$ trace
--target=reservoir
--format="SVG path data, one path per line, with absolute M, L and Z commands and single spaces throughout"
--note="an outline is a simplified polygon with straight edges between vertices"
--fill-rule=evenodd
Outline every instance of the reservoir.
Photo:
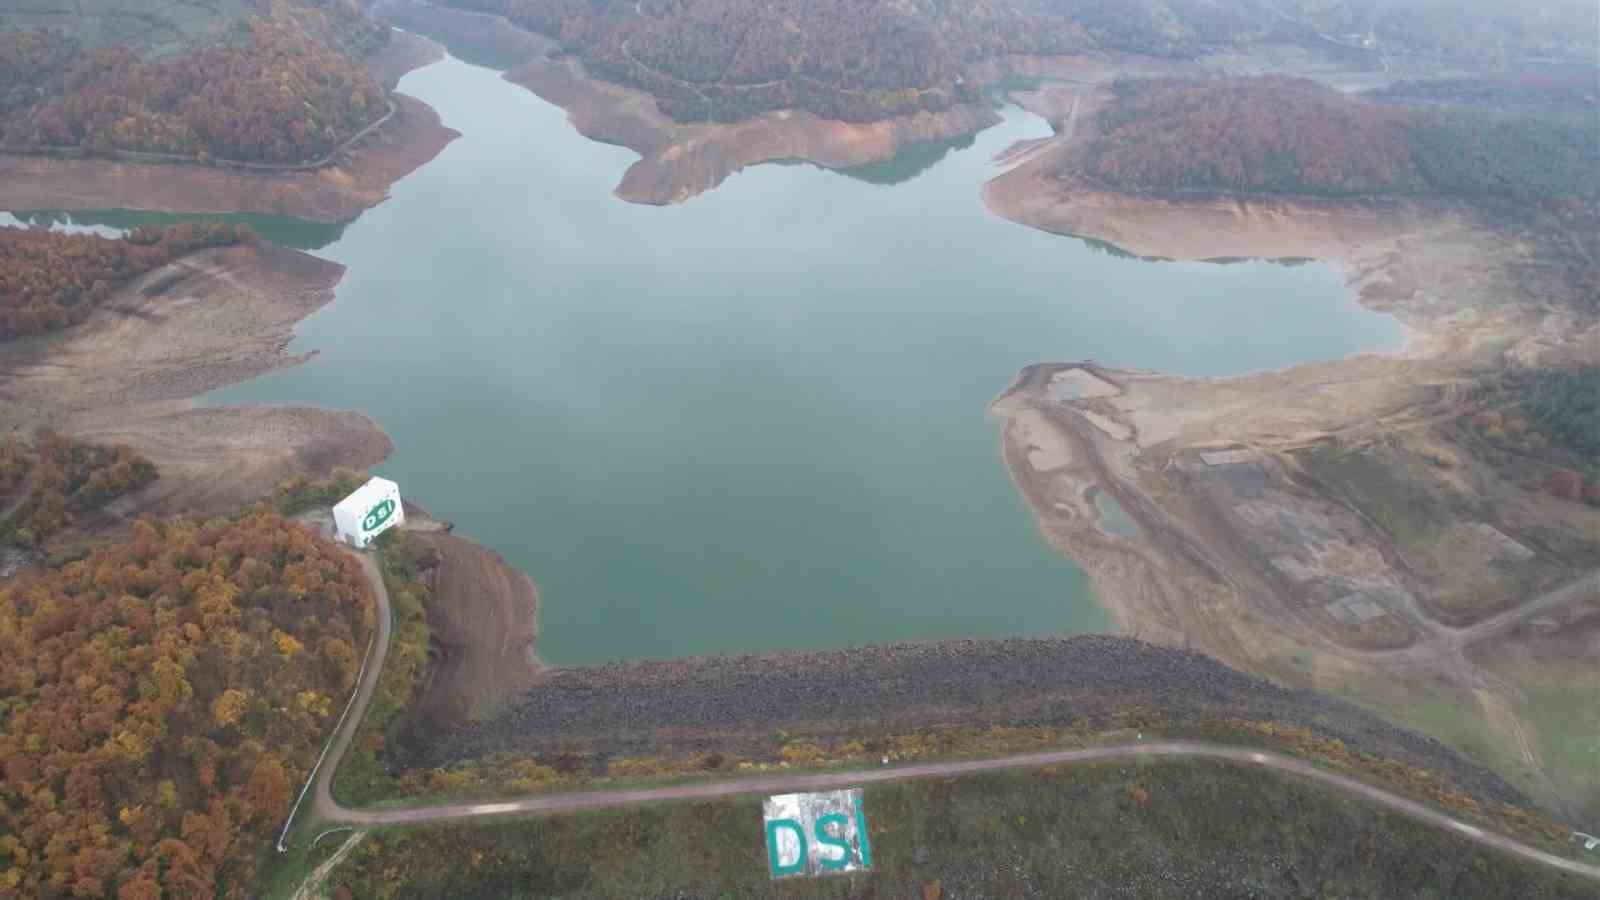
M 998 428 L 984 408 L 1024 364 L 1090 358 L 1105 364 L 1217 376 L 1399 346 L 1401 326 L 1360 308 L 1329 266 L 1146 262 L 989 216 L 978 197 L 995 155 L 1016 140 L 1048 134 L 1044 121 L 1010 106 L 1003 123 L 961 143 L 916 149 L 898 160 L 843 173 L 802 165 L 755 166 L 682 206 L 627 205 L 610 194 L 635 153 L 578 136 L 561 111 L 486 69 L 453 58 L 409 74 L 399 88 L 431 104 L 462 137 L 394 189 L 392 199 L 342 227 L 269 223 L 262 231 L 348 266 L 335 302 L 302 324 L 292 350 L 318 352 L 310 362 L 211 395 L 211 403 L 274 402 L 362 409 L 394 437 L 395 454 L 377 470 L 435 513 L 531 573 L 543 595 L 538 655 L 555 665 L 934 638 L 1029 635 L 1100 630 L 1108 624 L 1079 570 L 1045 544 L 1000 461 Z

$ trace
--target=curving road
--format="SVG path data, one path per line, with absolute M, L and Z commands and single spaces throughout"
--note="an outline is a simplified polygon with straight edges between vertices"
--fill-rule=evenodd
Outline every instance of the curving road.
M 652 788 L 595 790 L 535 795 L 495 802 L 352 809 L 339 805 L 330 792 L 332 778 L 358 728 L 381 672 L 391 630 L 389 599 L 374 558 L 363 554 L 360 560 L 376 594 L 378 619 L 375 638 L 350 703 L 310 782 L 313 815 L 326 823 L 359 827 L 437 822 L 458 822 L 510 816 L 547 815 L 673 801 L 722 798 L 747 794 L 770 794 L 1047 766 L 1119 760 L 1199 759 L 1255 765 L 1301 777 L 1348 793 L 1418 821 L 1455 832 L 1473 842 L 1600 882 L 1600 866 L 1558 856 L 1455 818 L 1429 806 L 1359 780 L 1281 754 L 1233 746 L 1187 741 L 1160 741 L 1019 754 L 1004 757 L 818 773 L 766 775 Z
M 392 629 L 392 620 L 389 596 L 374 556 L 370 554 L 356 554 L 373 589 L 376 601 L 376 627 L 368 655 L 358 676 L 356 689 L 330 743 L 324 751 L 325 759 L 315 768 L 311 785 L 312 800 L 311 811 L 316 818 L 334 824 L 347 824 L 342 817 L 352 812 L 339 805 L 330 792 L 332 780 L 362 721 L 385 662 Z

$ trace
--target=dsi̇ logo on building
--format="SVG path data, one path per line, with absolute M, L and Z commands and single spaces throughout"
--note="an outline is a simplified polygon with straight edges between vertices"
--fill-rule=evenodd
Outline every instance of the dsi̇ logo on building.
M 768 798 L 763 805 L 767 854 L 770 874 L 773 879 L 802 875 L 813 876 L 863 870 L 871 867 L 871 853 L 860 788 L 825 792 L 778 795 Z
M 386 522 L 393 514 L 396 505 L 393 499 L 385 499 L 371 508 L 366 514 L 362 522 L 362 529 L 367 532 L 374 531 Z

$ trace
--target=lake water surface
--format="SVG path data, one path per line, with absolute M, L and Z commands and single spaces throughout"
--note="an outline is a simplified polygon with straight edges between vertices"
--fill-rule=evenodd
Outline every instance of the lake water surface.
M 400 87 L 434 106 L 463 137 L 395 188 L 392 199 L 344 227 L 265 222 L 270 237 L 309 247 L 349 267 L 334 303 L 302 324 L 294 349 L 320 351 L 310 363 L 214 394 L 211 401 L 304 403 L 365 410 L 393 436 L 397 451 L 380 469 L 408 494 L 531 573 L 543 592 L 539 656 L 557 664 L 913 639 L 1093 631 L 1107 624 L 1080 571 L 1044 544 L 998 457 L 998 430 L 984 406 L 1027 363 L 1081 358 L 1193 374 L 1227 374 L 1399 345 L 1400 325 L 1359 307 L 1327 266 L 1143 262 L 991 217 L 978 199 L 994 155 L 1016 140 L 1049 133 L 1044 121 L 1010 107 L 1004 123 L 971 139 L 846 174 L 801 165 L 756 167 L 680 207 L 626 205 L 609 193 L 635 154 L 577 136 L 561 111 L 485 69 L 453 59 L 410 74 Z

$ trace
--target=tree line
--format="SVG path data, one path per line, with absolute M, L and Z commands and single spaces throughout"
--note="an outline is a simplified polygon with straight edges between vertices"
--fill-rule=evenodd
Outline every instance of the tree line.
M 233 24 L 217 42 L 159 59 L 143 59 L 138 48 L 116 45 L 83 51 L 73 39 L 52 32 L 17 30 L 0 33 L 0 73 L 22 72 L 17 80 L 0 83 L 0 132 L 6 145 L 22 147 L 76 146 L 92 154 L 121 150 L 276 163 L 297 163 L 319 158 L 388 111 L 383 90 L 360 63 L 358 57 L 386 39 L 389 32 L 345 4 L 272 0 L 253 18 Z
M 140 520 L 125 541 L 99 547 L 81 561 L 0 584 L 0 717 L 0 895 L 21 897 L 213 898 L 250 896 L 251 879 L 354 679 L 375 614 L 371 595 L 354 558 L 264 506 L 227 521 Z
M 122 283 L 194 250 L 257 240 L 248 226 L 228 223 L 182 223 L 164 228 L 140 227 L 117 239 L 90 234 L 70 234 L 35 228 L 0 227 L 0 340 L 43 333 L 81 322 Z
M 1112 51 L 1182 59 L 1269 41 L 1329 47 L 1321 32 L 1359 30 L 1356 23 L 1374 23 L 1388 46 L 1415 48 L 1475 58 L 1554 51 L 1563 42 L 1572 46 L 1587 18 L 1576 0 L 1560 11 L 1460 9 L 1441 0 L 1404 4 L 1405 13 L 1372 7 L 1374 0 L 1235 0 L 1002 0 L 977 4 L 946 0 L 895 3 L 843 0 L 443 0 L 451 6 L 504 15 L 521 26 L 553 38 L 600 76 L 653 94 L 664 112 L 679 120 L 736 120 L 772 109 L 805 109 L 828 118 L 867 121 L 977 98 L 976 86 L 963 77 L 977 63 L 1001 60 L 1009 54 L 1055 54 Z
M 105 445 L 76 441 L 50 431 L 41 431 L 31 443 L 13 434 L 0 443 L 0 542 L 35 548 L 72 523 L 77 516 L 100 508 L 113 499 L 144 487 L 157 478 L 156 466 L 126 445 Z
M 772 109 L 804 109 L 828 118 L 862 122 L 923 110 L 938 110 L 979 96 L 978 87 L 962 76 L 970 65 L 1012 54 L 1053 54 L 1112 48 L 1172 56 L 1187 56 L 1258 37 L 1258 19 L 1227 11 L 1203 0 L 1010 0 L 982 5 L 942 0 L 912 4 L 820 0 L 449 0 L 450 5 L 504 15 L 519 25 L 556 39 L 600 76 L 653 94 L 664 112 L 680 120 L 736 120 Z
M 1355 101 L 1309 80 L 1277 76 L 1245 79 L 1121 81 L 1114 86 L 1114 101 L 1098 115 L 1099 136 L 1090 147 L 1086 167 L 1090 174 L 1109 183 L 1157 189 L 1192 188 L 1329 195 L 1413 192 L 1424 186 L 1407 139 L 1404 114 L 1394 108 Z
M 1387 104 L 1348 96 L 1304 79 L 1265 75 L 1257 78 L 1194 80 L 1162 79 L 1121 81 L 1114 86 L 1114 101 L 1098 115 L 1099 135 L 1087 149 L 1086 173 L 1113 185 L 1156 190 L 1200 189 L 1338 196 L 1433 192 L 1482 201 L 1561 205 L 1600 197 L 1600 122 L 1591 109 L 1496 113 L 1462 105 L 1422 106 Z

